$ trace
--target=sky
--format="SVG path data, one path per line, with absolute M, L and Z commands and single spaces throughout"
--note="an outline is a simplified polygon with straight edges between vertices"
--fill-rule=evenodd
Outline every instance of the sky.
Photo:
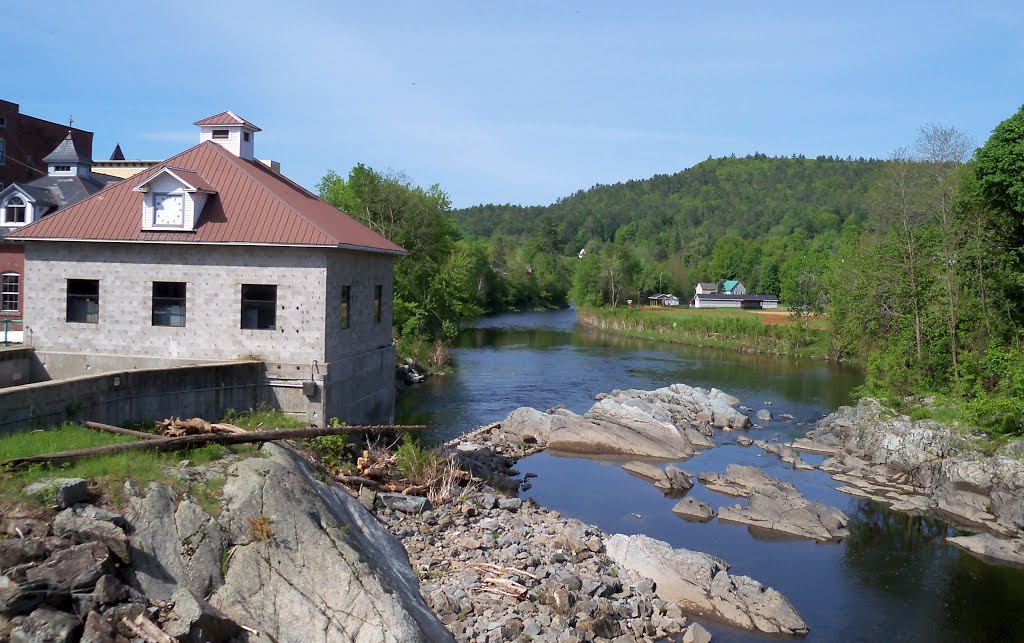
M 1024 7 L 1018 2 L 741 2 L 655 1 L 619 2 L 275 1 L 140 2 L 124 0 L 3 2 L 4 36 L 0 41 L 6 81 L 0 98 L 20 104 L 23 113 L 64 123 L 72 114 L 75 126 L 95 132 L 94 157 L 104 159 L 119 142 L 128 158 L 165 159 L 199 142 L 195 120 L 230 109 L 263 129 L 255 138 L 256 156 L 280 161 L 283 173 L 312 190 L 328 169 L 344 175 L 357 163 L 405 174 L 418 185 L 440 184 L 457 208 L 482 203 L 546 204 L 592 186 L 677 172 L 710 157 L 755 153 L 887 157 L 898 147 L 910 145 L 923 124 L 937 123 L 962 129 L 981 146 L 995 126 L 1024 104 Z

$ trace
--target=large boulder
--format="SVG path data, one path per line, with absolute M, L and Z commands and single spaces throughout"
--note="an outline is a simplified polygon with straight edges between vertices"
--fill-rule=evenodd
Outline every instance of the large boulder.
M 144 497 L 130 484 L 126 485 L 130 501 L 124 516 L 132 526 L 130 545 L 131 568 L 128 581 L 149 597 L 166 601 L 180 588 L 188 589 L 197 596 L 205 596 L 222 583 L 221 560 L 228 547 L 226 536 L 216 520 L 202 509 L 190 496 L 181 496 L 167 487 L 151 482 Z
M 453 638 L 425 603 L 403 547 L 365 508 L 336 485 L 328 485 L 316 480 L 311 466 L 297 452 L 268 443 L 264 448 L 269 457 L 247 459 L 232 467 L 224 491 L 224 511 L 220 520 L 236 544 L 223 584 L 214 593 L 209 601 L 231 618 L 256 629 L 273 640 L 324 642 L 343 640 L 366 642 L 449 641 Z M 254 520 L 262 523 L 263 529 L 251 529 Z
M 675 603 L 691 614 L 708 615 L 744 629 L 755 630 L 771 634 L 807 634 L 808 627 L 785 597 L 774 589 L 766 588 L 750 577 L 729 575 L 727 563 L 709 555 L 684 549 L 674 549 L 667 543 L 642 535 L 628 536 L 617 534 L 605 540 L 606 552 L 616 563 L 654 581 L 656 594 L 663 600 Z

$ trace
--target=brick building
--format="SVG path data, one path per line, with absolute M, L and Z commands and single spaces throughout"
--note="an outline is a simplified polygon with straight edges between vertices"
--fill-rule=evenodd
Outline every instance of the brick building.
M 25 327 L 45 368 L 56 376 L 97 369 L 257 357 L 264 363 L 268 402 L 321 423 L 333 417 L 352 423 L 389 421 L 394 411 L 394 351 L 391 339 L 392 263 L 404 250 L 253 158 L 257 126 L 228 112 L 198 121 L 200 144 L 148 170 L 10 234 L 25 243 L 25 274 L 34 287 L 26 293 Z

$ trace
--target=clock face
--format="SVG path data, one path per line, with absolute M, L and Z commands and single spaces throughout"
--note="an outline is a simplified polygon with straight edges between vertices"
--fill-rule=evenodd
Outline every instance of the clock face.
M 154 224 L 158 226 L 179 226 L 183 225 L 183 195 L 158 194 L 154 194 Z

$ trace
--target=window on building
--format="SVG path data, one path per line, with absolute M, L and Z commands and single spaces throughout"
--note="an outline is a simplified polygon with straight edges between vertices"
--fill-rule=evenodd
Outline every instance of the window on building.
M 152 326 L 186 327 L 186 282 L 153 282 L 152 307 Z
M 380 323 L 382 320 L 382 294 L 383 290 L 382 285 L 375 286 L 374 305 L 374 316 L 375 322 Z
M 248 132 L 244 132 L 243 135 L 244 141 L 247 142 L 250 140 L 250 133 Z
M 9 313 L 17 313 L 20 309 L 20 275 L 16 273 L 5 273 L 0 276 L 0 312 Z
M 26 205 L 23 199 L 17 196 L 13 196 L 7 202 L 4 212 L 3 223 L 8 224 L 23 224 L 26 220 Z
M 5 165 L 6 161 L 5 146 L 5 140 L 0 137 L 0 165 Z
M 275 330 L 276 326 L 276 285 L 241 284 L 241 328 L 248 329 Z
M 5 128 L 6 126 L 6 121 L 5 117 L 0 116 L 0 128 Z
M 212 139 L 229 139 L 229 130 L 225 129 L 220 129 L 218 130 L 212 130 Z
M 341 328 L 345 329 L 350 328 L 350 286 L 346 285 L 341 287 L 340 316 L 340 322 Z
M 71 170 L 71 166 L 69 165 L 55 165 L 54 167 L 54 171 L 57 172 L 70 172 Z
M 98 323 L 99 297 L 99 281 L 86 279 L 67 279 L 67 322 Z

